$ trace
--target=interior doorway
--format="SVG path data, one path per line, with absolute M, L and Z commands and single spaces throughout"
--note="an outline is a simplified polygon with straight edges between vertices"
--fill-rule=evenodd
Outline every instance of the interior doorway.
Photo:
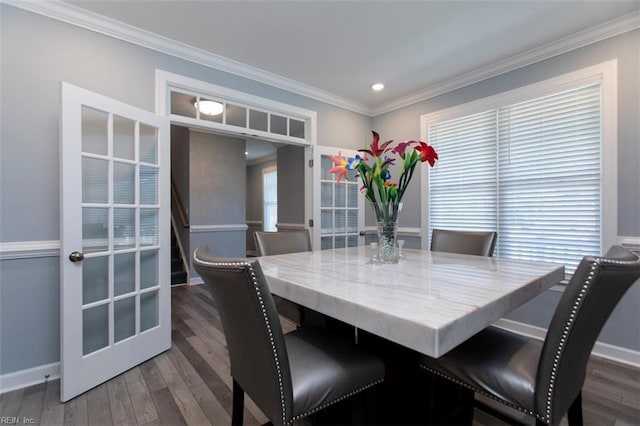
M 185 284 L 199 283 L 199 279 L 193 272 L 190 260 L 191 254 L 198 246 L 206 245 L 219 256 L 240 257 L 257 255 L 253 236 L 255 231 L 264 229 L 265 217 L 264 170 L 277 170 L 277 219 L 275 223 L 276 230 L 304 229 L 306 209 L 305 161 L 307 147 L 263 140 L 257 138 L 232 136 L 196 128 L 172 125 L 171 138 L 173 200 L 172 205 L 172 225 L 186 275 Z

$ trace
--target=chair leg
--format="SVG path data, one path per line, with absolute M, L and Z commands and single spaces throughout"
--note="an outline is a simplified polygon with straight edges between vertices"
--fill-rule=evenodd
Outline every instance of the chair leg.
M 233 382 L 233 386 L 232 405 L 233 406 L 232 413 L 232 422 L 231 422 L 233 426 L 242 426 L 243 422 L 244 400 L 244 391 L 234 378 Z
M 569 426 L 579 425 L 583 425 L 583 421 L 582 402 L 581 392 L 580 391 L 570 406 L 567 413 L 568 421 Z

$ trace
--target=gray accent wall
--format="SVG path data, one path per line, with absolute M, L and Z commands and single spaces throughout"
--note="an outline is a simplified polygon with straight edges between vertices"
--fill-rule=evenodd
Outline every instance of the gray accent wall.
M 305 148 L 300 146 L 288 145 L 278 148 L 277 153 L 278 185 L 278 223 L 307 225 L 305 222 L 305 173 L 306 168 L 305 159 Z
M 618 60 L 618 236 L 640 237 L 640 130 L 638 115 L 640 108 L 640 31 L 636 30 L 507 73 L 481 82 L 374 118 L 373 126 L 385 140 L 391 138 L 398 140 L 415 139 L 420 138 L 420 116 L 480 99 L 614 59 Z M 640 351 L 640 285 L 636 282 L 614 312 L 603 330 L 599 340 L 605 343 Z M 561 294 L 556 291 L 549 291 L 512 312 L 507 318 L 542 328 L 547 327 Z M 405 195 L 405 204 L 401 215 L 400 226 L 411 226 L 415 214 L 420 211 L 419 202 L 420 197 L 418 185 L 412 185 Z

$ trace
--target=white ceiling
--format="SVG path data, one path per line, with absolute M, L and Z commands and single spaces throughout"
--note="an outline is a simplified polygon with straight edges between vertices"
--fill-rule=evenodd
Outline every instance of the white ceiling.
M 78 7 L 252 67 L 253 71 L 264 72 L 344 99 L 362 110 L 380 112 L 394 103 L 435 87 L 444 87 L 449 82 L 466 78 L 479 70 L 494 69 L 494 74 L 507 71 L 509 61 L 541 50 L 553 43 L 567 45 L 586 30 L 596 32 L 598 25 L 631 20 L 636 28 L 640 11 L 640 0 L 574 1 L 547 0 L 473 1 L 148 1 L 82 1 L 67 2 Z M 387 88 L 375 94 L 369 87 L 373 82 L 383 82 Z

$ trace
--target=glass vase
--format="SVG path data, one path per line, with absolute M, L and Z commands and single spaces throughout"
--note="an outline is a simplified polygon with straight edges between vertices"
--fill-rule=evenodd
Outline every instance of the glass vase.
M 398 263 L 397 232 L 397 222 L 377 222 L 378 246 L 378 263 Z

